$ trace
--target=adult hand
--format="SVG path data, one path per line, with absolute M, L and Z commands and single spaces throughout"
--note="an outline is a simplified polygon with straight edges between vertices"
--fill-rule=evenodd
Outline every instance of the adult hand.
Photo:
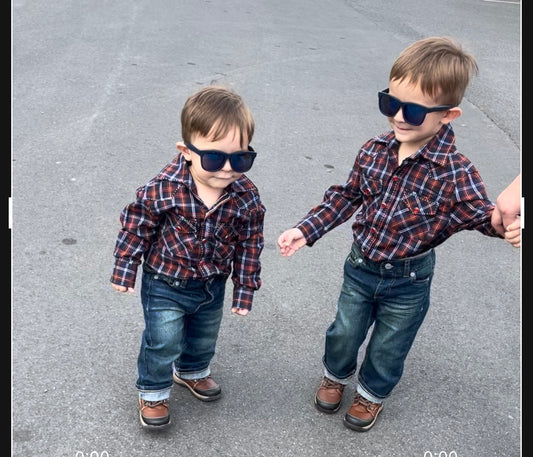
M 521 208 L 521 199 L 520 180 L 521 178 L 520 173 L 500 194 L 497 199 L 495 207 L 491 218 L 491 222 L 493 226 L 500 234 L 506 238 L 505 233 L 508 229 L 508 227 L 512 226 L 514 231 L 518 229 L 515 226 L 517 218 L 520 220 Z M 513 240 L 516 236 L 512 236 Z M 518 228 L 519 231 L 520 224 Z
M 506 227 L 506 230 L 504 234 L 504 239 L 510 243 L 514 247 L 520 247 L 521 243 L 521 220 L 518 216 L 513 223 Z

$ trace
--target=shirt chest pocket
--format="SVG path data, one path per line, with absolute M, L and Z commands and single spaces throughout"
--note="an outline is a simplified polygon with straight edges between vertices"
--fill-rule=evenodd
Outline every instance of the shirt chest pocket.
M 196 234 L 197 230 L 196 226 L 197 224 L 196 220 L 190 220 L 178 214 L 174 222 L 173 227 L 176 232 L 181 235 L 190 234 Z
M 238 232 L 233 226 L 225 224 L 217 224 L 214 231 L 214 236 L 217 242 L 225 244 L 235 244 L 238 240 Z
M 444 222 L 446 203 L 451 201 L 451 197 L 450 193 L 453 187 L 450 183 L 434 180 L 426 181 L 426 187 L 417 189 L 406 190 L 400 199 L 391 217 L 390 228 L 398 233 L 407 233 L 410 235 L 421 239 L 432 238 L 436 232 Z
M 373 179 L 363 174 L 361 177 L 360 189 L 365 203 L 362 206 L 362 210 L 357 212 L 356 216 L 356 220 L 360 221 L 363 223 L 368 220 L 372 220 L 380 207 L 380 196 L 382 193 L 382 181 L 379 179 Z
M 373 197 L 380 194 L 382 191 L 382 183 L 380 179 L 373 179 L 365 175 L 362 175 L 361 180 L 360 188 L 362 193 L 365 197 Z
M 403 202 L 404 206 L 414 215 L 417 215 L 431 217 L 436 216 L 439 205 L 435 195 L 429 195 L 419 194 L 414 192 L 404 197 Z
M 235 250 L 235 246 L 237 243 L 239 238 L 236 229 L 230 225 L 221 224 L 217 224 L 214 231 L 215 247 L 213 254 L 215 259 L 223 260 L 227 260 L 233 257 Z
M 178 214 L 172 218 L 168 218 L 166 222 L 161 227 L 161 235 L 160 239 L 164 246 L 162 253 L 163 257 L 181 258 L 184 263 L 189 264 L 193 258 L 197 255 L 198 249 L 198 245 L 196 223 L 195 219 L 188 219 Z

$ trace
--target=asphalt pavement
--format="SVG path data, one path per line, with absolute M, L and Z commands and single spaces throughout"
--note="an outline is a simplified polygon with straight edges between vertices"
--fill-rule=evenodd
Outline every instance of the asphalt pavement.
M 519 1 L 312 0 L 228 1 L 168 0 L 52 2 L 16 0 L 12 2 L 12 171 L 11 456 L 16 457 L 153 457 L 158 456 L 297 457 L 516 457 L 522 454 L 522 362 L 521 249 L 475 232 L 461 232 L 438 247 L 431 308 L 406 362 L 404 375 L 388 400 L 374 428 L 363 434 L 345 428 L 341 420 L 349 407 L 354 386 L 348 385 L 339 413 L 327 416 L 314 408 L 313 397 L 321 378 L 324 334 L 334 316 L 344 262 L 352 240 L 349 221 L 290 258 L 282 258 L 276 247 L 277 236 L 304 216 L 330 185 L 345 182 L 357 150 L 367 139 L 389 128 L 377 107 L 377 92 L 388 86 L 388 71 L 397 54 L 412 41 L 431 35 L 452 35 L 476 56 L 480 68 L 461 105 L 464 114 L 454 123 L 458 147 L 479 169 L 493 200 L 521 169 L 521 6 Z M 257 184 L 266 208 L 262 287 L 256 294 L 252 312 L 246 317 L 230 315 L 231 282 L 212 372 L 224 391 L 218 402 L 202 403 L 178 385 L 171 392 L 172 425 L 164 432 L 147 432 L 140 427 L 137 414 L 136 363 L 143 323 L 138 286 L 133 296 L 117 294 L 109 284 L 120 210 L 135 197 L 135 189 L 159 171 L 176 153 L 175 143 L 180 140 L 180 111 L 188 95 L 211 82 L 233 86 L 250 106 L 257 124 L 252 144 L 259 155 L 248 176 Z

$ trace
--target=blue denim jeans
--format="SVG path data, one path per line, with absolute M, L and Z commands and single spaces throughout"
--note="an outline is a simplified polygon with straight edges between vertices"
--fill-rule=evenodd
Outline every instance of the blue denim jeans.
M 357 391 L 369 400 L 380 403 L 388 396 L 399 381 L 403 373 L 405 360 L 428 310 L 430 302 L 430 290 L 435 264 L 435 251 L 431 250 L 417 256 L 394 261 L 374 262 L 363 256 L 357 245 L 353 244 L 352 249 L 345 262 L 343 284 L 338 301 L 335 319 L 326 331 L 325 352 L 323 359 L 326 376 L 345 385 L 356 371 L 358 364 L 358 352 L 372 326 L 373 327 L 359 371 Z
M 222 277 L 211 278 L 207 281 L 193 280 L 176 280 L 144 270 L 142 278 L 141 298 L 145 323 L 138 360 L 138 378 L 136 384 L 140 398 L 150 401 L 162 400 L 169 397 L 173 381 L 173 368 L 177 371 L 181 377 L 189 379 L 201 378 L 210 374 L 210 363 L 215 353 L 215 348 L 222 318 L 226 279 Z

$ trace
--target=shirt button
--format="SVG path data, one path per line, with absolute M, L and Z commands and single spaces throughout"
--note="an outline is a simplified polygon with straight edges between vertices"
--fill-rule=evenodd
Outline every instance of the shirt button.
M 395 182 L 398 182 L 399 178 L 396 176 L 395 176 L 391 179 Z
M 382 202 L 381 205 L 382 208 L 386 208 L 387 204 L 386 206 L 386 203 Z
M 205 244 L 206 242 L 207 244 L 207 239 L 204 238 L 204 240 L 203 238 L 201 242 Z
M 413 212 L 416 214 L 420 213 L 419 212 L 419 208 L 414 208 Z
M 385 265 L 385 269 L 389 270 L 393 268 L 393 265 L 389 263 L 386 263 Z
M 371 230 L 372 233 L 376 233 L 377 232 L 376 228 L 372 227 Z

